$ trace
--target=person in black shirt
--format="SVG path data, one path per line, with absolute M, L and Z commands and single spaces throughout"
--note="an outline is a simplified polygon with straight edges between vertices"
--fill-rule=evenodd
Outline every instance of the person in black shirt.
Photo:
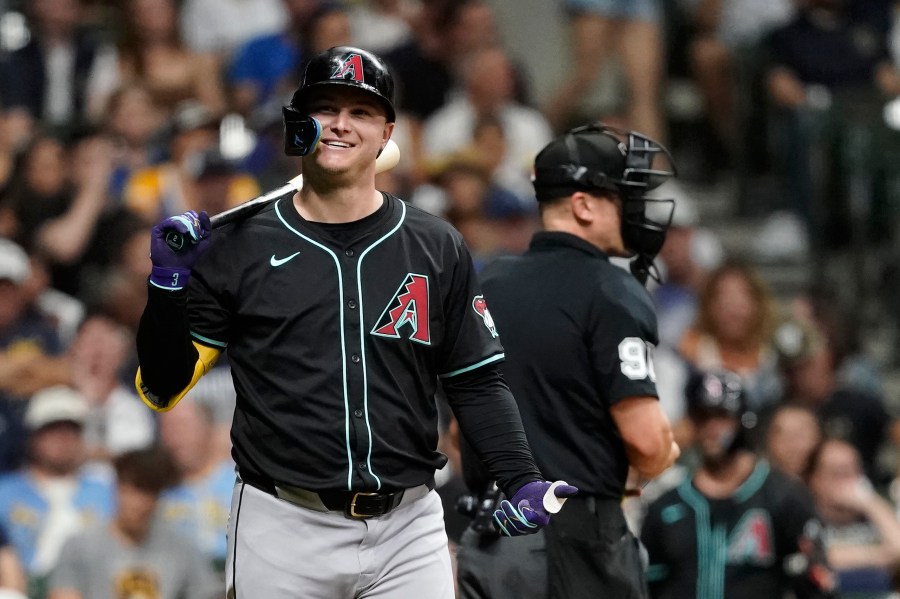
M 657 398 L 652 352 L 658 341 L 656 319 L 650 297 L 641 284 L 652 271 L 652 260 L 664 240 L 674 202 L 647 199 L 644 194 L 673 173 L 669 170 L 653 170 L 654 163 L 667 167 L 668 151 L 639 133 L 619 131 L 599 123 L 571 130 L 551 142 L 535 158 L 534 183 L 544 229 L 535 235 L 525 255 L 496 260 L 481 271 L 482 284 L 508 357 L 501 370 L 516 399 L 540 470 L 577 486 L 580 491 L 544 530 L 547 562 L 542 559 L 545 544 L 536 536 L 523 543 L 492 542 L 477 517 L 463 538 L 458 555 L 460 593 L 463 598 L 536 597 L 644 597 L 646 592 L 637 541 L 627 528 L 620 504 L 631 468 L 635 486 L 665 470 L 679 457 L 679 450 Z M 464 453 L 465 477 L 473 493 L 491 485 L 478 471 L 478 462 Z M 636 255 L 633 275 L 609 262 L 609 256 Z
M 789 592 L 797 599 L 822 599 L 834 596 L 835 576 L 828 567 L 823 544 L 824 525 L 817 515 L 812 497 L 801 481 L 775 469 L 750 451 L 749 432 L 756 426 L 757 416 L 748 410 L 741 378 L 731 371 L 693 372 L 689 377 L 685 391 L 689 415 L 694 424 L 701 465 L 695 474 L 651 503 L 640 534 L 649 556 L 648 581 L 653 599 L 687 599 L 721 597 L 732 599 L 782 598 Z
M 551 487 L 534 464 L 514 401 L 497 368 L 505 356 L 474 274 L 471 258 L 460 234 L 443 221 L 374 188 L 375 161 L 394 129 L 393 81 L 381 58 L 354 47 L 334 47 L 312 58 L 284 116 L 286 153 L 302 156 L 303 187 L 297 194 L 287 194 L 248 219 L 211 232 L 208 216 L 191 212 L 164 220 L 153 233 L 148 299 L 136 339 L 140 362 L 136 384 L 145 402 L 156 410 L 170 410 L 226 348 L 238 398 L 232 428 L 233 454 L 240 475 L 233 497 L 226 571 L 229 597 L 348 599 L 358 597 L 454 597 L 454 586 L 440 499 L 433 489 L 434 472 L 447 461 L 437 450 L 438 433 L 435 394 L 439 380 L 462 430 L 512 499 L 498 510 L 498 526 L 512 534 L 536 533 L 550 518 L 544 502 Z M 195 242 L 176 252 L 164 241 L 174 233 Z M 578 490 L 564 485 L 551 493 L 564 496 Z

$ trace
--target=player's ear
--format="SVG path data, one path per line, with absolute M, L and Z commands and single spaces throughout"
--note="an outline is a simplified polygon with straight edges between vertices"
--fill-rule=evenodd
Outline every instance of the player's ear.
M 385 125 L 382 138 L 381 149 L 383 150 L 390 138 L 394 129 L 395 123 L 393 122 L 386 122 Z

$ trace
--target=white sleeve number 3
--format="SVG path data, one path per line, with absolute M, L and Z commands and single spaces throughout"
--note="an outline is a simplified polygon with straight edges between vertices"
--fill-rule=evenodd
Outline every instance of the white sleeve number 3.
M 618 350 L 622 373 L 632 380 L 642 380 L 648 378 L 653 382 L 657 381 L 652 359 L 653 344 L 648 343 L 639 337 L 626 337 L 618 344 Z

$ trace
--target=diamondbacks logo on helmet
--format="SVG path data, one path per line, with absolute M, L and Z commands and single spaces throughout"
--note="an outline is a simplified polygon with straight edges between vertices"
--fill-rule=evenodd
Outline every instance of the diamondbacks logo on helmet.
M 474 310 L 482 319 L 486 327 L 493 338 L 498 338 L 498 333 L 494 321 L 487 307 L 486 301 L 482 295 L 478 295 L 473 298 L 472 305 Z
M 427 345 L 431 345 L 429 317 L 429 284 L 427 276 L 409 273 L 382 313 L 370 334 L 392 338 L 401 338 L 400 329 L 407 325 L 411 331 L 408 338 L 413 341 Z
M 331 75 L 330 79 L 351 79 L 360 82 L 364 82 L 364 77 L 362 61 L 362 57 L 358 54 L 353 54 L 347 55 L 334 71 Z

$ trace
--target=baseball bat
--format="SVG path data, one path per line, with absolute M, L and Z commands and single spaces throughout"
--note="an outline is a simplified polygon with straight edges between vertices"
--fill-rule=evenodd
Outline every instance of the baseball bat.
M 291 179 L 284 185 L 268 192 L 258 197 L 247 201 L 210 217 L 210 222 L 213 229 L 221 227 L 227 224 L 245 219 L 260 211 L 264 206 L 291 191 L 298 191 L 302 188 L 303 178 L 302 174 Z M 390 170 L 398 164 L 400 157 L 400 149 L 393 140 L 389 140 L 377 158 L 375 164 L 376 174 Z M 166 242 L 173 250 L 178 251 L 184 247 L 185 236 L 175 231 L 169 231 L 166 236 Z

